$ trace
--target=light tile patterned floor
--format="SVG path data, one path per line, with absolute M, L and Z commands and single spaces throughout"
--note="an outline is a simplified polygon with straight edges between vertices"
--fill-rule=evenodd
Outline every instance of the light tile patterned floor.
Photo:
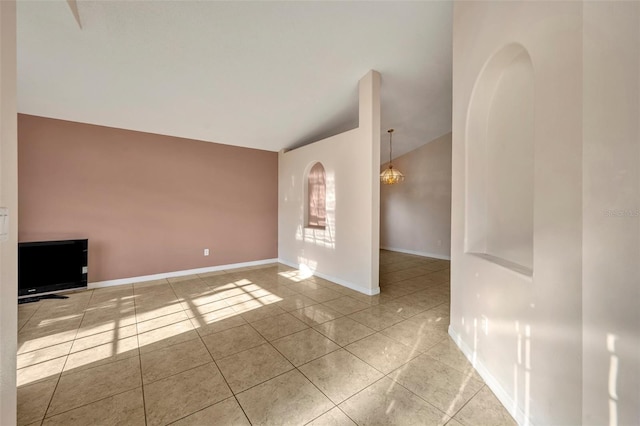
M 215 425 L 305 425 L 409 425 L 511 425 L 515 423 L 447 335 L 449 320 L 449 262 L 382 250 L 380 261 L 381 294 L 372 298 L 319 278 L 303 278 L 294 269 L 278 264 L 73 293 L 65 300 L 47 300 L 19 306 L 18 425 Z

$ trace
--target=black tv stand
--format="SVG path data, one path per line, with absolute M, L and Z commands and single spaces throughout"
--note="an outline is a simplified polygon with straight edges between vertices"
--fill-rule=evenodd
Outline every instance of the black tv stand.
M 36 302 L 40 301 L 42 299 L 68 299 L 69 297 L 67 296 L 55 294 L 48 294 L 50 295 L 45 295 L 29 297 L 25 298 L 18 299 L 18 304 L 20 304 Z

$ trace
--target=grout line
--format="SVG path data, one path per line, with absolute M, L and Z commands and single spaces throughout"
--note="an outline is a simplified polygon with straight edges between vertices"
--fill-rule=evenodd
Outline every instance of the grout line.
M 278 350 L 278 348 L 273 345 L 271 341 L 265 339 L 267 344 L 268 344 L 286 360 L 293 368 L 259 383 L 252 386 L 237 393 L 242 393 L 247 391 L 268 381 L 275 379 L 275 378 L 290 372 L 296 370 L 319 391 L 320 391 L 334 407 L 326 411 L 329 411 L 335 407 L 336 406 L 330 398 L 326 395 L 310 380 L 306 377 L 302 371 L 298 368 L 299 366 L 294 365 L 283 353 Z M 260 334 L 258 330 L 250 323 L 247 323 L 259 334 Z M 300 332 L 310 329 L 314 329 L 310 327 L 307 328 L 302 330 L 297 331 Z M 277 340 L 287 336 L 283 336 L 281 337 L 274 340 Z M 244 413 L 244 410 L 238 400 L 239 405 L 240 405 Z M 317 359 L 323 356 L 328 355 L 326 354 L 314 359 Z M 238 394 L 234 393 L 234 397 Z M 293 334 L 288 334 L 291 335 L 296 333 L 291 333 Z M 329 353 L 336 352 L 334 351 L 333 351 Z M 307 325 L 306 322 L 305 325 Z M 310 362 L 314 360 L 309 361 Z M 338 350 L 340 349 L 335 349 Z M 245 414 L 246 416 L 246 411 Z
M 213 359 L 212 361 L 208 361 L 204 363 L 196 365 L 187 369 L 174 373 L 171 374 L 163 377 L 146 383 L 148 385 L 150 385 L 158 382 L 175 376 L 204 366 L 213 363 Z M 143 385 L 144 383 L 144 378 L 143 380 Z M 185 342 L 180 342 L 183 343 L 187 343 Z M 194 340 L 196 339 L 191 339 Z
M 140 350 L 140 342 L 138 330 L 137 313 L 136 305 L 135 288 L 133 285 L 133 289 L 132 290 L 134 295 L 133 299 L 134 311 L 134 317 L 136 320 L 135 324 L 138 355 L 139 368 L 140 374 L 141 389 L 143 405 L 143 412 L 144 416 L 145 426 L 148 424 L 147 418 L 146 403 L 144 387 L 144 379 L 142 373 L 142 364 L 141 357 L 142 359 L 142 354 Z
M 42 424 L 47 417 L 47 414 L 51 406 L 51 402 L 52 402 L 55 395 L 63 373 L 67 363 L 70 354 L 76 339 L 79 330 L 82 325 L 86 313 L 86 309 L 90 301 L 93 296 L 93 290 L 91 290 L 91 294 L 84 309 L 82 313 L 82 318 L 79 323 L 73 340 L 71 340 L 72 344 L 69 348 L 69 352 L 67 353 L 65 361 L 59 374 L 57 379 L 56 384 L 50 398 L 43 416 Z
M 44 414 L 41 420 L 42 424 L 47 417 L 47 414 L 50 408 L 51 403 L 55 394 L 61 377 L 61 373 L 60 372 L 57 379 L 56 384 L 47 404 L 47 406 L 44 412 Z
M 338 407 L 335 403 L 333 407 L 332 407 L 328 410 L 315 417 L 309 421 L 304 423 L 305 426 L 310 424 L 324 415 L 335 408 L 339 408 Z M 329 401 L 332 403 L 333 403 L 331 400 Z M 326 395 L 325 396 L 326 398 Z
M 453 419 L 455 415 L 456 415 L 474 399 L 479 393 L 483 388 L 487 386 L 486 383 L 485 384 L 483 380 L 483 386 L 480 387 L 461 407 L 452 415 L 450 416 L 452 420 Z M 456 421 L 460 422 L 461 423 L 460 421 L 456 419 Z
M 146 402 L 144 386 L 144 380 L 142 374 L 142 368 L 141 355 L 139 349 L 138 351 L 138 358 L 140 371 L 141 389 L 142 398 L 143 406 L 143 410 L 145 421 L 145 425 L 147 425 L 147 419 Z
M 335 408 L 336 404 L 323 392 L 299 369 L 300 366 L 295 365 L 276 347 L 270 342 L 272 341 L 267 341 L 275 351 L 279 353 L 283 358 L 293 366 L 293 369 L 271 378 L 253 386 L 238 393 L 244 392 L 252 388 L 275 378 L 283 374 L 285 374 L 291 371 L 296 370 L 319 391 L 320 391 Z M 322 355 L 307 362 L 311 362 L 324 356 L 334 352 L 341 349 L 343 349 L 338 344 L 338 349 Z M 310 327 L 299 331 L 304 331 L 309 329 L 314 330 Z M 320 333 L 316 331 L 318 333 L 322 335 L 320 336 L 326 337 Z M 255 328 L 253 329 L 258 332 Z M 305 365 L 305 363 L 300 365 Z M 282 336 L 285 337 L 287 336 Z M 279 339 L 274 339 L 277 340 Z
M 236 402 L 240 407 L 247 420 L 251 424 L 252 424 L 248 419 L 248 418 L 244 412 L 244 410 L 240 405 L 234 395 L 232 395 L 220 401 L 214 403 L 203 408 L 197 410 L 184 416 L 174 420 L 167 424 L 169 426 L 174 424 L 195 414 L 222 403 L 231 399 L 232 399 L 236 400 Z
M 245 410 L 242 406 L 237 398 L 235 393 L 231 388 L 227 380 L 210 351 L 208 347 L 202 339 L 202 336 L 200 336 L 201 342 L 204 346 L 221 376 L 236 402 L 242 411 L 247 420 L 251 425 L 251 421 L 248 416 Z M 190 415 L 194 413 L 188 414 Z M 223 401 L 218 401 L 221 402 Z M 211 404 L 214 405 L 216 404 Z
M 337 403 L 336 407 L 340 408 L 339 405 L 342 404 L 355 397 L 369 388 L 373 386 L 377 383 L 385 379 L 387 377 L 384 375 L 368 385 L 362 389 L 356 392 L 338 404 Z M 352 419 L 356 425 L 357 423 L 356 421 Z M 348 415 L 346 416 L 350 418 Z
M 262 381 L 251 386 L 236 393 L 232 390 L 232 394 L 235 396 L 248 391 L 269 381 L 286 374 L 291 372 L 295 370 L 297 370 L 297 368 L 287 360 L 291 365 L 293 368 L 278 374 L 268 379 Z
M 267 342 L 275 341 L 292 335 L 306 330 L 313 327 L 311 327 L 302 321 L 295 317 L 294 318 L 305 326 L 305 328 L 300 329 L 284 335 L 278 337 L 270 340 L 265 336 L 257 329 L 253 325 L 253 323 L 264 320 L 262 319 L 251 322 L 247 322 L 247 324 L 251 325 L 257 333 L 261 335 Z M 282 314 L 278 314 L 274 316 L 265 318 L 263 319 L 269 319 L 288 314 L 293 317 L 290 313 L 291 312 L 287 312 Z
M 447 417 L 452 418 L 454 416 L 450 416 L 432 403 L 428 401 L 419 395 L 408 388 L 398 381 L 388 376 L 385 376 L 394 382 L 394 385 L 396 385 L 404 389 L 412 394 L 422 401 L 426 403 L 438 412 Z M 448 422 L 450 419 L 446 421 Z
M 357 425 L 357 424 L 356 420 L 350 417 L 340 406 L 340 405 L 335 406 L 349 419 L 355 424 Z M 352 397 L 350 397 L 341 403 L 341 404 L 345 402 L 349 399 Z M 351 396 L 355 396 L 355 393 L 354 395 Z
M 36 309 L 34 309 L 32 313 L 28 317 L 22 326 L 18 328 L 18 332 L 23 328 L 26 326 L 26 325 L 34 316 L 44 305 L 40 304 L 41 305 L 37 305 Z M 19 306 L 21 305 L 18 305 L 18 317 L 20 316 L 19 313 Z M 36 302 L 34 303 L 39 303 L 40 301 Z
M 317 389 L 332 403 L 333 407 L 311 420 L 312 421 L 322 416 L 336 407 L 349 418 L 351 418 L 323 392 L 300 370 L 300 367 L 339 350 L 342 349 L 346 350 L 346 346 L 350 345 L 359 341 L 375 335 L 376 334 L 382 334 L 381 331 L 393 326 L 397 323 L 391 325 L 380 330 L 372 329 L 374 333 L 348 343 L 343 346 L 329 337 L 324 335 L 318 330 L 315 327 L 327 322 L 335 321 L 340 318 L 348 318 L 358 323 L 370 328 L 367 324 L 350 317 L 350 315 L 378 306 L 383 306 L 388 301 L 392 301 L 401 297 L 407 296 L 412 294 L 429 290 L 434 287 L 444 286 L 446 284 L 450 287 L 450 283 L 438 283 L 429 282 L 428 287 L 417 290 L 398 296 L 392 297 L 376 305 L 370 305 L 352 312 L 346 315 L 338 311 L 341 316 L 319 324 L 310 325 L 303 321 L 300 321 L 297 317 L 296 319 L 306 326 L 304 329 L 295 331 L 291 333 L 281 336 L 280 336 L 272 341 L 275 341 L 300 332 L 309 330 L 310 329 L 323 336 L 323 337 L 336 344 L 338 348 L 315 358 L 307 361 L 299 366 L 293 365 L 275 346 L 271 341 L 265 339 L 265 342 L 261 343 L 251 348 L 244 349 L 243 351 L 236 352 L 232 354 L 225 355 L 225 357 L 236 355 L 241 352 L 252 349 L 263 344 L 267 343 L 294 367 L 292 369 L 277 375 L 243 390 L 237 393 L 242 393 L 284 374 L 286 374 L 294 370 L 298 370 L 299 373 Z M 408 360 L 398 367 L 387 374 L 384 373 L 352 353 L 347 350 L 347 352 L 366 364 L 383 375 L 380 379 L 375 381 L 353 395 L 341 402 L 342 403 L 348 400 L 386 377 L 390 378 L 395 384 L 407 390 L 411 393 L 417 396 L 422 400 L 432 406 L 434 405 L 430 403 L 392 378 L 390 375 L 397 370 L 401 368 L 409 362 L 410 362 L 417 357 L 427 353 L 427 352 L 418 351 L 418 355 Z M 283 315 L 285 313 L 278 314 L 269 316 L 256 320 L 252 323 L 245 319 L 246 323 L 241 325 L 228 328 L 215 333 L 210 333 L 203 336 L 198 332 L 198 329 L 194 328 L 197 336 L 208 351 L 213 363 L 220 373 L 229 389 L 231 389 L 226 378 L 218 366 L 217 362 L 211 354 L 208 347 L 204 344 L 203 337 L 221 332 L 225 332 L 244 325 L 248 325 L 257 333 L 264 338 L 260 332 L 254 327 L 253 323 L 254 323 L 278 316 Z M 143 354 L 140 350 L 140 346 L 138 328 L 138 324 L 146 321 L 137 322 L 137 304 L 134 296 L 134 313 L 136 321 L 134 325 L 136 326 L 136 338 L 138 341 L 138 357 L 141 379 L 141 388 L 143 399 L 143 407 L 145 415 L 145 422 L 147 421 L 146 406 L 144 396 L 144 381 L 142 377 L 142 365 L 141 358 Z M 70 351 L 77 338 L 78 333 L 84 319 L 87 310 L 90 306 L 91 300 L 93 300 L 94 293 L 93 290 L 88 290 L 92 292 L 86 304 L 82 313 L 82 318 L 80 321 L 80 325 L 76 329 L 75 337 L 71 341 Z M 328 300 L 324 302 L 319 302 L 312 299 L 315 303 L 311 305 L 285 311 L 291 315 L 291 312 L 310 307 L 319 305 L 330 309 L 334 309 L 323 304 L 335 299 Z M 45 413 L 45 417 L 41 420 L 41 424 L 47 418 L 46 413 L 48 412 L 59 383 L 62 377 L 62 372 L 58 376 L 56 384 Z M 441 303 L 412 315 L 406 318 L 400 315 L 399 316 L 403 318 L 400 322 L 406 321 L 413 317 L 422 313 L 436 308 L 449 302 L 445 301 Z M 172 291 L 176 299 L 192 299 L 194 295 L 186 295 L 178 296 L 178 295 L 173 287 L 174 284 L 178 285 L 181 283 L 169 283 Z M 183 312 L 187 313 L 187 309 L 181 304 L 181 310 L 149 319 L 148 321 L 154 320 L 171 315 L 177 314 L 179 312 Z M 456 414 L 470 402 L 486 384 L 483 383 L 483 386 L 468 399 L 454 415 L 450 416 L 444 413 L 447 417 L 452 417 Z M 115 394 L 71 409 L 63 412 L 70 411 L 102 400 L 132 390 L 130 389 Z M 154 352 L 158 350 L 165 349 L 188 341 L 195 340 L 195 337 L 183 342 L 179 342 L 160 348 L 154 350 L 149 352 Z M 419 276 L 408 278 L 408 279 L 382 285 L 381 287 L 386 286 L 392 286 L 400 283 L 403 281 L 415 279 L 421 277 Z M 213 287 L 206 282 L 205 279 L 196 276 L 196 278 L 204 283 L 208 288 L 215 290 L 220 286 Z M 159 380 L 174 376 L 194 369 L 203 366 L 199 365 L 197 366 L 163 378 Z M 244 409 L 237 398 L 235 393 L 231 391 L 238 404 L 247 418 L 248 418 Z M 41 305 L 33 312 L 27 321 L 25 321 L 25 325 L 42 307 Z M 308 297 L 304 294 L 292 289 L 291 290 L 295 293 L 287 297 L 298 295 Z M 430 275 L 435 272 L 439 272 L 440 270 L 436 271 L 430 271 L 422 275 L 424 276 Z M 174 323 L 162 326 L 148 331 L 158 330 L 156 329 L 176 324 Z M 430 347 L 431 348 L 441 343 L 446 339 L 441 340 Z M 66 356 L 63 372 L 66 365 L 70 352 Z M 230 397 L 210 405 L 209 407 L 231 398 Z M 351 297 L 341 293 L 338 298 L 347 297 Z M 335 291 L 321 286 L 317 290 L 327 289 L 331 291 Z M 193 324 L 193 318 L 188 318 L 189 321 Z M 111 363 L 97 365 L 96 367 L 110 364 Z M 201 410 L 198 410 L 193 413 L 188 414 L 187 417 Z M 434 407 L 439 413 L 441 410 L 434 406 Z M 450 302 L 450 295 L 446 295 Z M 93 334 L 85 337 L 93 336 L 98 333 Z M 418 266 L 414 266 L 406 269 L 414 268 Z M 135 291 L 133 285 L 131 291 Z M 351 298 L 357 301 L 361 301 L 355 298 Z M 457 369 L 451 367 L 455 370 L 461 372 Z M 256 296 L 251 296 L 255 299 L 256 299 Z M 92 349 L 90 348 L 86 348 L 85 350 Z M 54 415 L 62 414 L 61 412 Z M 242 318 L 242 314 L 238 313 Z M 246 294 L 247 291 L 243 289 Z M 232 307 L 234 306 L 230 305 L 228 306 Z M 392 340 L 396 341 L 398 340 L 394 339 Z M 398 343 L 402 344 L 404 343 L 400 342 Z M 442 269 L 443 271 L 446 267 Z M 40 363 L 36 363 L 35 365 Z
M 382 371 L 377 367 L 373 365 L 367 361 L 361 358 L 356 354 L 350 351 L 345 347 L 344 348 L 347 352 L 355 357 L 367 365 L 374 369 L 380 373 L 385 377 L 388 375 Z M 378 332 L 377 332 L 359 340 L 363 340 L 368 337 L 373 336 L 380 333 Z M 405 365 L 407 363 L 403 363 L 401 366 Z M 355 343 L 357 341 L 355 341 L 351 343 Z M 349 345 L 351 344 L 350 342 Z
M 134 388 L 129 388 L 125 390 L 120 391 L 108 396 L 71 408 L 64 411 L 59 412 L 47 417 L 46 414 L 42 421 L 63 414 L 95 403 L 100 402 L 118 395 L 138 389 L 140 387 L 132 387 Z

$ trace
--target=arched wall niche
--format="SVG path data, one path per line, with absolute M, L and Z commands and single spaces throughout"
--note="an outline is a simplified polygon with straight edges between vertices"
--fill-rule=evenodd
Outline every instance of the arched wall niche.
M 534 124 L 535 88 L 534 69 L 530 56 L 522 45 L 513 43 L 502 47 L 486 62 L 475 83 L 468 109 L 466 128 L 466 204 L 465 251 L 483 256 L 497 263 L 528 275 L 533 273 L 534 141 Z
M 317 229 L 326 229 L 327 221 L 326 207 L 327 201 L 327 184 L 325 168 L 321 162 L 314 162 L 307 167 L 305 174 L 305 209 L 304 213 L 305 227 Z

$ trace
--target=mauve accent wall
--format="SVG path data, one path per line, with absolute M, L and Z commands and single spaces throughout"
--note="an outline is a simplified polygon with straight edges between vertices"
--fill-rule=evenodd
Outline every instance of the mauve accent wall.
M 89 281 L 93 282 L 275 258 L 277 254 L 278 188 L 278 153 L 32 116 L 22 114 L 18 116 L 19 241 L 39 240 L 63 237 L 85 237 L 89 239 Z M 202 255 L 205 248 L 210 248 L 210 257 Z

